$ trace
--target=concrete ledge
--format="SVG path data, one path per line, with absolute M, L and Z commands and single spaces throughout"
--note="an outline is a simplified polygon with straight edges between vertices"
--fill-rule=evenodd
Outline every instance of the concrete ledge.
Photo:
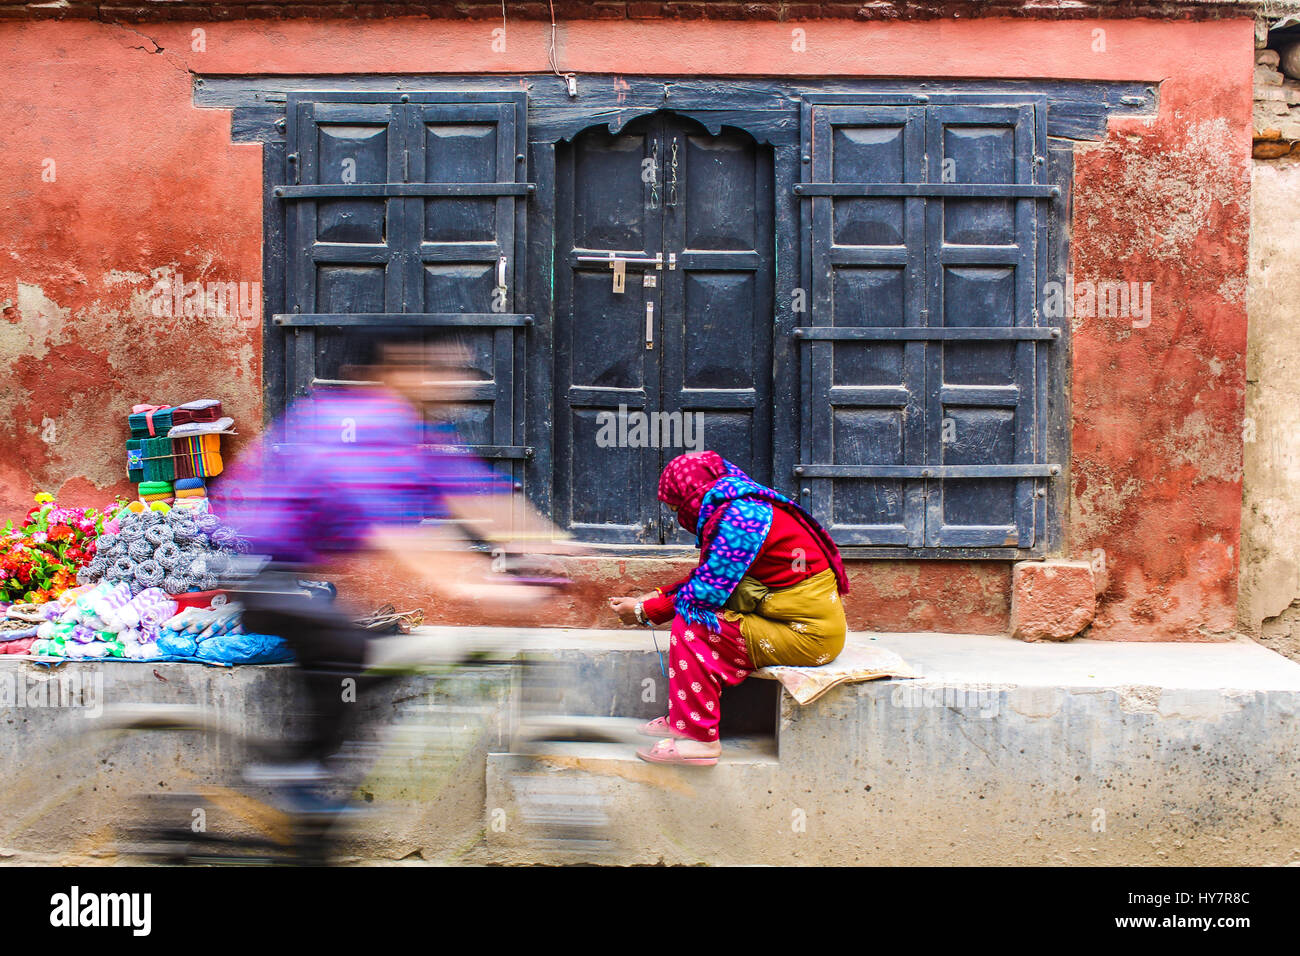
M 779 765 L 733 759 L 713 768 L 666 768 L 607 762 L 601 766 L 543 758 L 531 765 L 490 757 L 485 844 L 475 857 L 493 862 L 751 863 L 1000 864 L 1280 864 L 1300 860 L 1300 666 L 1249 641 L 1212 644 L 1025 643 L 1005 636 L 854 634 L 852 640 L 882 642 L 925 672 L 920 680 L 871 682 L 838 688 L 804 708 L 782 693 L 778 729 Z M 580 822 L 533 824 L 539 786 L 543 803 L 565 799 L 591 812 Z
M 924 671 L 924 679 L 840 686 L 806 708 L 780 694 L 775 763 L 761 740 L 735 749 L 717 769 L 650 767 L 616 747 L 553 756 L 573 758 L 528 765 L 509 755 L 514 686 L 507 668 L 470 668 L 447 675 L 404 678 L 359 707 L 387 748 L 365 791 L 388 813 L 361 833 L 354 851 L 359 858 L 527 862 L 589 858 L 596 862 L 875 863 L 1088 863 L 1279 864 L 1300 861 L 1300 666 L 1254 643 L 1174 644 L 1093 642 L 1027 644 L 1008 637 L 858 633 L 852 640 L 881 642 Z M 0 857 L 11 862 L 62 860 L 112 863 L 111 830 L 133 793 L 187 790 L 219 781 L 232 744 L 193 734 L 102 735 L 84 707 L 19 705 L 10 695 L 0 707 Z M 94 662 L 66 666 L 102 681 L 102 701 L 200 704 L 252 735 L 281 729 L 294 675 L 291 667 L 235 668 Z M 647 680 L 665 700 L 657 659 L 645 631 L 578 632 L 556 629 L 499 634 L 554 660 L 573 683 L 564 702 L 576 713 L 635 716 L 660 706 L 641 699 Z M 552 800 L 590 809 L 585 831 L 537 829 L 515 791 L 521 774 L 551 784 Z M 0 679 L 22 686 L 60 674 L 20 660 L 0 660 Z

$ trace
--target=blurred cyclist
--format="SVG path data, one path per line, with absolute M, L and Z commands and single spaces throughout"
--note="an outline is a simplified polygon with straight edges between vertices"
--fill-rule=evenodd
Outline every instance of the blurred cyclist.
M 559 533 L 515 492 L 510 481 L 458 446 L 454 428 L 438 419 L 461 394 L 456 382 L 467 378 L 467 352 L 454 341 L 426 342 L 427 330 L 400 330 L 367 344 L 360 364 L 341 371 L 355 383 L 322 387 L 295 403 L 225 475 L 212 509 L 237 529 L 263 561 L 252 579 L 235 584 L 246 631 L 281 635 L 290 646 L 303 673 L 310 705 L 307 737 L 291 761 L 260 769 L 260 780 L 291 787 L 328 777 L 323 762 L 341 746 L 346 709 L 344 678 L 356 681 L 357 696 L 371 684 L 362 678 L 368 634 L 323 601 L 310 599 L 297 581 L 326 569 L 340 556 L 370 549 L 394 556 L 444 598 L 485 600 L 502 613 L 535 608 L 551 592 L 513 582 L 508 575 L 492 573 L 491 558 L 466 548 L 464 528 L 475 538 L 518 550 L 522 541 L 534 551 L 563 550 Z

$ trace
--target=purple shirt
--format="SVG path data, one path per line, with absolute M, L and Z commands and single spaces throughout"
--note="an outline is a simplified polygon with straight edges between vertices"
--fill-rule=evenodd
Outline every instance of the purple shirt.
M 281 562 L 316 563 L 325 555 L 358 551 L 375 527 L 417 524 L 423 518 L 447 518 L 446 497 L 482 493 L 509 493 L 512 482 L 457 445 L 457 436 L 450 424 L 427 425 L 412 406 L 388 390 L 369 387 L 320 388 L 309 397 L 295 401 L 250 450 L 218 480 L 211 508 L 250 542 L 252 552 Z

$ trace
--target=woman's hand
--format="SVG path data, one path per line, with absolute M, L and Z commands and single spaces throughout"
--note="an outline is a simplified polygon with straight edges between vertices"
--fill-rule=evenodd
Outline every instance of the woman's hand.
M 639 623 L 636 616 L 636 607 L 640 599 L 633 597 L 611 597 L 608 602 L 623 624 L 634 625 Z

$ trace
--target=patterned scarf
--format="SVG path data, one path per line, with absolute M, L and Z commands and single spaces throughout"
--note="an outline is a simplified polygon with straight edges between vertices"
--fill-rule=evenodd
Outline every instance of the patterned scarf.
M 774 507 L 781 507 L 798 520 L 813 537 L 819 541 L 834 571 L 841 594 L 849 593 L 848 583 L 837 547 L 817 521 L 801 507 L 777 491 L 760 484 L 712 451 L 679 456 L 666 467 L 659 485 L 659 499 L 676 510 L 683 526 L 696 532 L 702 562 L 675 595 L 675 610 L 686 620 L 718 633 L 717 615 L 760 552 L 771 527 Z

